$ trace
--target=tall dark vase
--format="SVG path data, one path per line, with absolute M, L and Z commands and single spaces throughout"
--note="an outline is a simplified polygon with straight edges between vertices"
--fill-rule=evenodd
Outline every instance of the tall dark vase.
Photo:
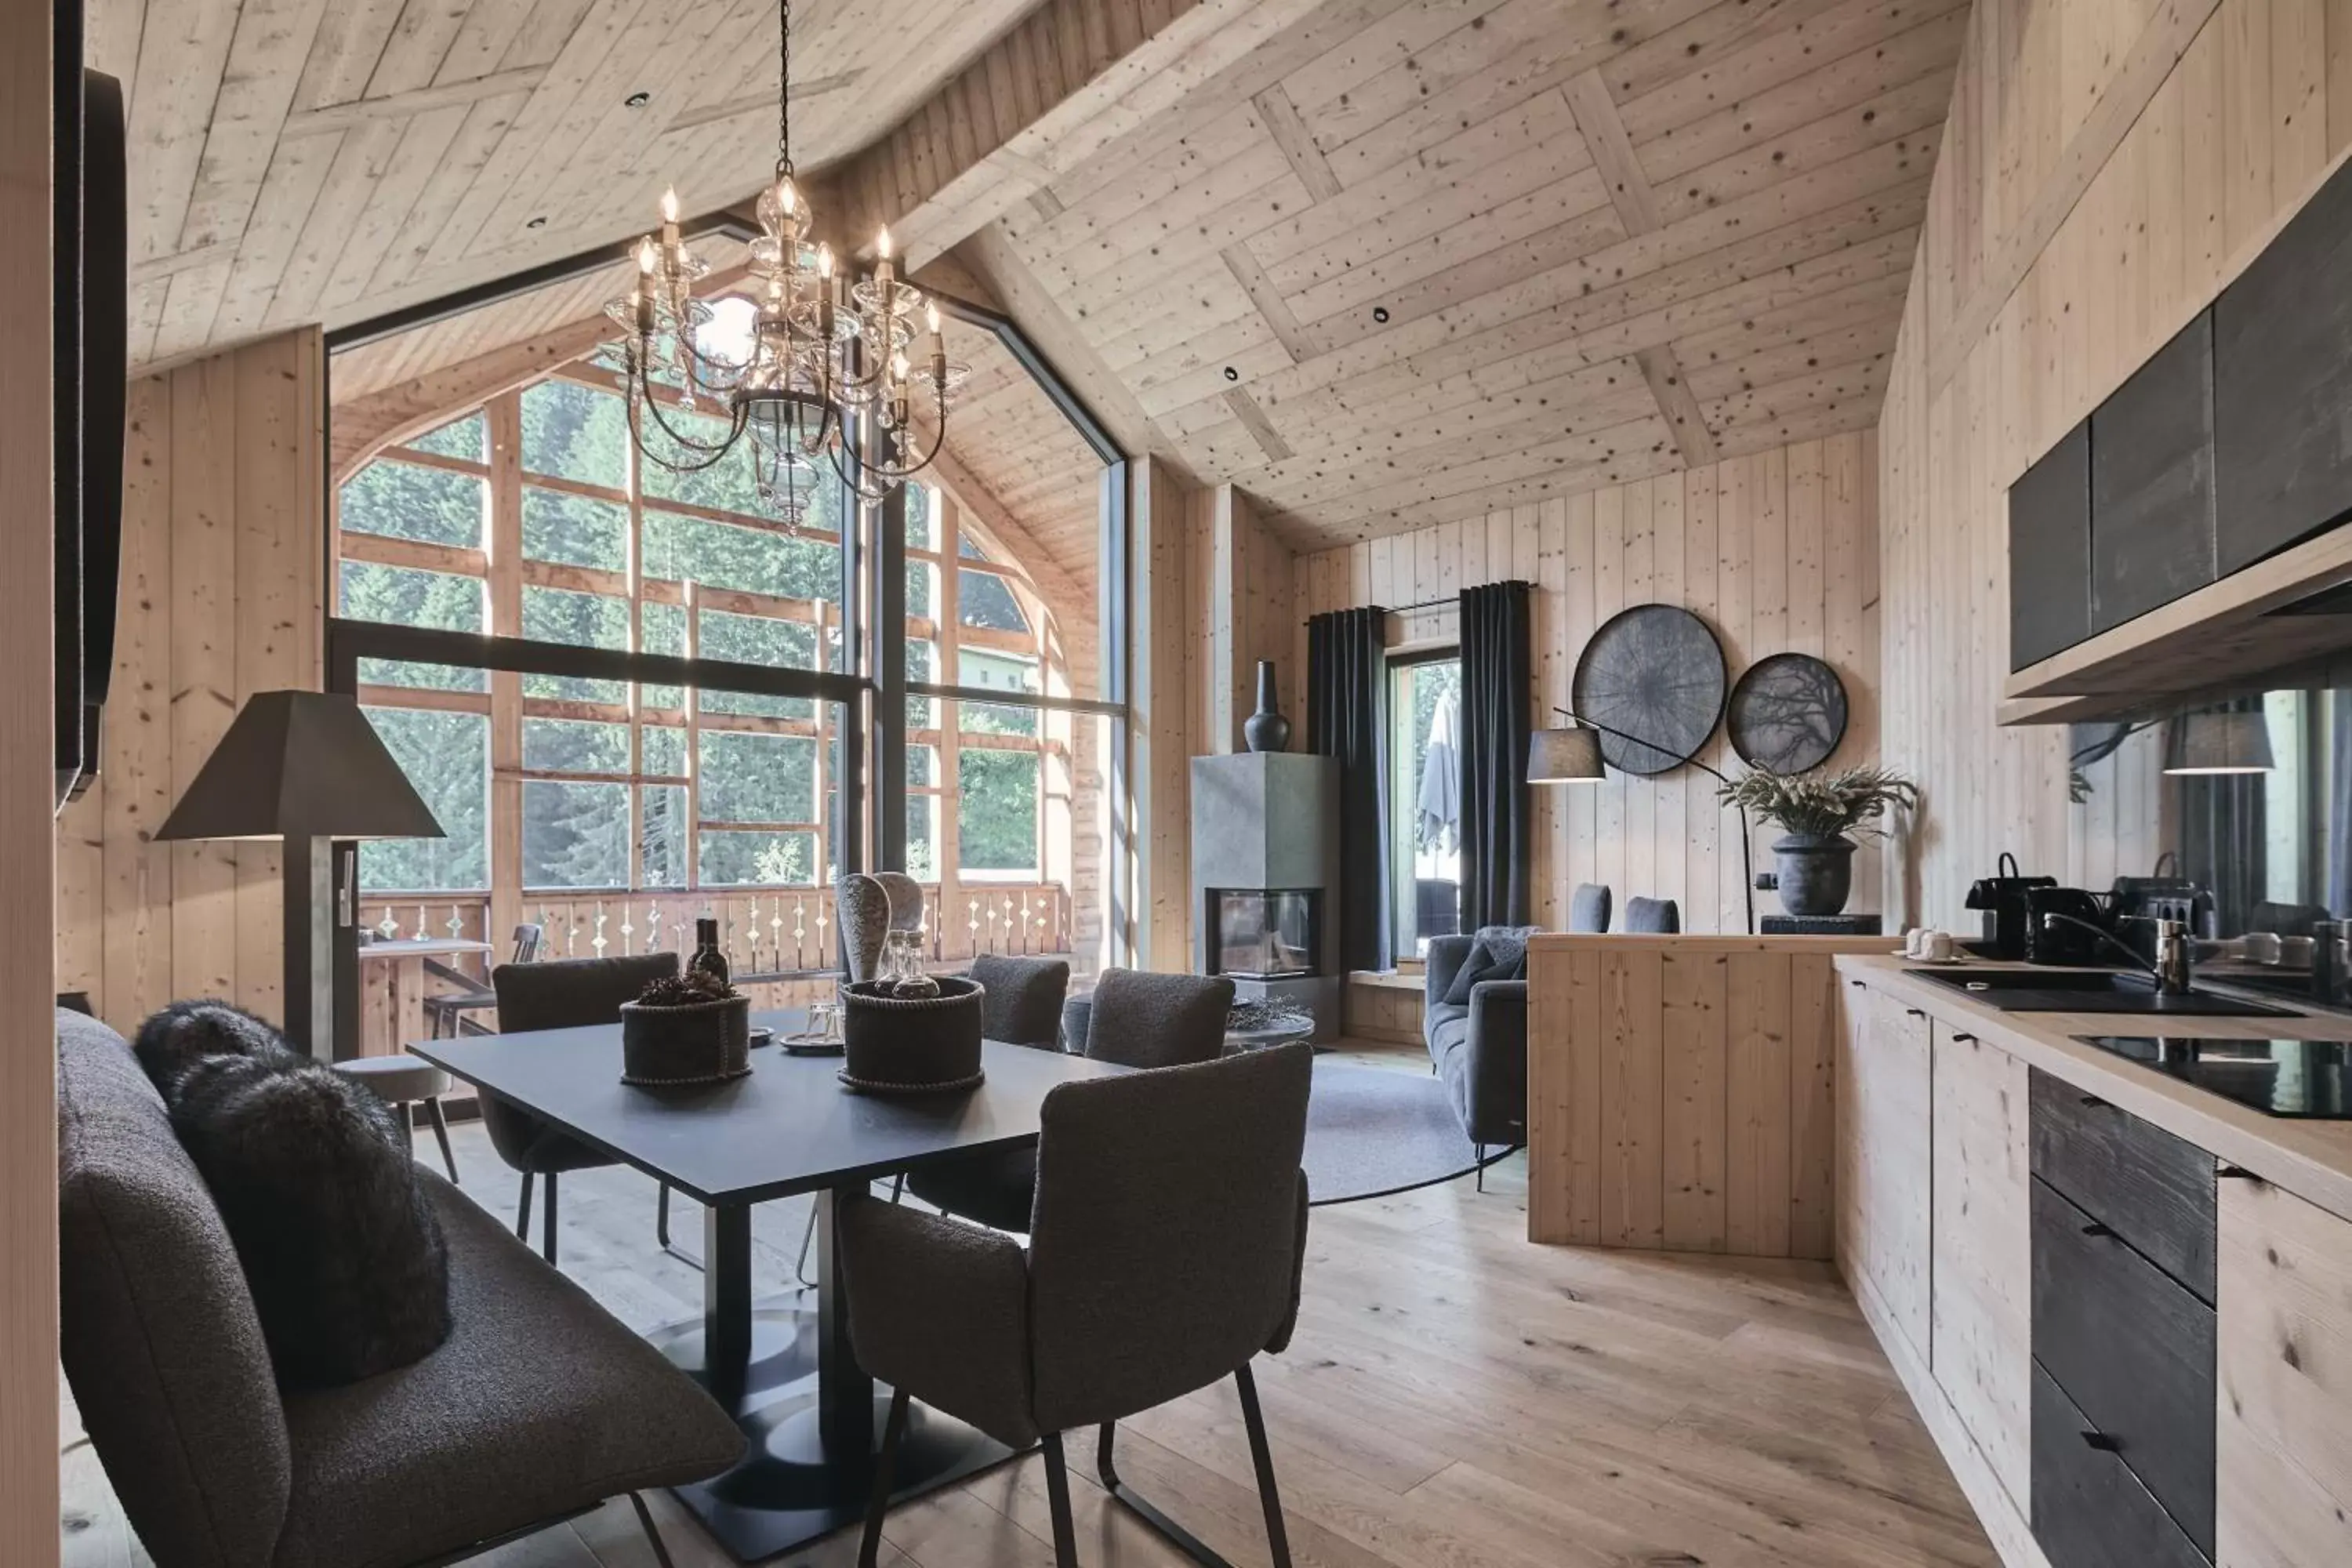
M 1286 751 L 1292 731 L 1291 721 L 1278 711 L 1275 661 L 1260 659 L 1257 663 L 1257 709 L 1244 723 L 1244 739 L 1251 752 L 1278 752 Z
M 1833 916 L 1843 912 L 1851 891 L 1852 858 L 1855 845 L 1844 837 L 1791 833 L 1774 842 L 1779 894 L 1785 910 L 1792 916 Z

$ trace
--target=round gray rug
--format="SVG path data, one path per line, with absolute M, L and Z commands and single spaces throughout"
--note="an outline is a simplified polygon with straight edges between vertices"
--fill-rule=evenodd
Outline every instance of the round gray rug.
M 1311 1205 L 1319 1206 L 1385 1195 L 1466 1175 L 1478 1168 L 1478 1152 L 1464 1131 L 1443 1082 L 1434 1076 L 1318 1058 L 1314 1068 L 1304 1154 Z M 1488 1145 L 1488 1163 L 1502 1157 L 1505 1150 Z

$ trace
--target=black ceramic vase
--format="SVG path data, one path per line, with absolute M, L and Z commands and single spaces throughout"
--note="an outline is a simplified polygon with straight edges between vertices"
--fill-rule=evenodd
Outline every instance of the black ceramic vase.
M 1257 662 L 1257 710 L 1244 721 L 1243 728 L 1245 744 L 1251 752 L 1280 752 L 1287 750 L 1292 727 L 1289 720 L 1278 711 L 1275 662 L 1264 659 Z
M 1790 833 L 1774 843 L 1779 896 L 1787 913 L 1793 916 L 1832 916 L 1842 913 L 1851 892 L 1853 842 L 1843 837 Z

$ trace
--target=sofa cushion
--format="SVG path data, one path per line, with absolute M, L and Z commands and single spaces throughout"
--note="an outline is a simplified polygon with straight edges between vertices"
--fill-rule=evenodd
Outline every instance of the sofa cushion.
M 287 1395 L 285 1409 L 292 1455 L 293 1495 L 275 1568 L 384 1568 L 417 1562 L 633 1489 L 685 1484 L 718 1474 L 740 1458 L 745 1442 L 732 1421 L 699 1387 L 479 1208 L 428 1171 L 419 1180 L 448 1241 L 452 1333 L 436 1351 L 410 1365 L 339 1388 Z
M 121 1037 L 95 1018 L 61 1010 L 57 1014 L 61 1357 L 85 1429 L 131 1525 L 160 1568 L 246 1568 L 268 1562 L 287 1508 L 290 1469 L 289 1441 L 266 1343 L 236 1254 L 203 1179 L 173 1134 L 162 1099 Z
M 215 1004 L 198 1010 L 171 1009 L 140 1031 L 142 1060 L 152 1066 L 180 1142 L 204 1178 L 238 1255 L 279 1383 L 287 1387 L 331 1387 L 413 1362 L 439 1344 L 448 1331 L 447 1266 L 439 1226 L 416 1185 L 415 1168 L 389 1107 L 366 1088 L 290 1049 L 261 1021 Z M 227 1049 L 203 1055 L 206 1042 L 218 1039 Z
M 1443 999 L 1449 1004 L 1467 1006 L 1472 988 L 1482 981 L 1524 979 L 1527 942 L 1540 928 L 1488 926 L 1477 931 L 1470 953 L 1456 973 Z

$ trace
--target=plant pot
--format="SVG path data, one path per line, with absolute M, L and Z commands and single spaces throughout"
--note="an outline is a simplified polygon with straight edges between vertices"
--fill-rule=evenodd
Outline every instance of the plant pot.
M 749 1073 L 750 998 L 738 996 L 679 1006 L 658 1006 L 632 1002 L 621 1005 L 624 1053 L 623 1083 L 648 1087 L 722 1082 Z
M 1257 710 L 1243 722 L 1244 742 L 1251 752 L 1279 752 L 1286 750 L 1292 732 L 1291 721 L 1278 711 L 1275 662 L 1262 659 L 1257 662 Z
M 984 991 L 977 982 L 944 975 L 937 980 L 941 993 L 933 998 L 900 998 L 887 994 L 878 983 L 856 982 L 843 986 L 845 1058 L 839 1075 L 844 1084 L 856 1091 L 877 1093 L 920 1093 L 972 1088 L 982 1080 L 982 1049 Z
M 1853 854 L 1856 846 L 1844 837 L 1791 833 L 1773 843 L 1779 894 L 1785 911 L 1793 916 L 1832 916 L 1842 913 L 1851 892 Z

